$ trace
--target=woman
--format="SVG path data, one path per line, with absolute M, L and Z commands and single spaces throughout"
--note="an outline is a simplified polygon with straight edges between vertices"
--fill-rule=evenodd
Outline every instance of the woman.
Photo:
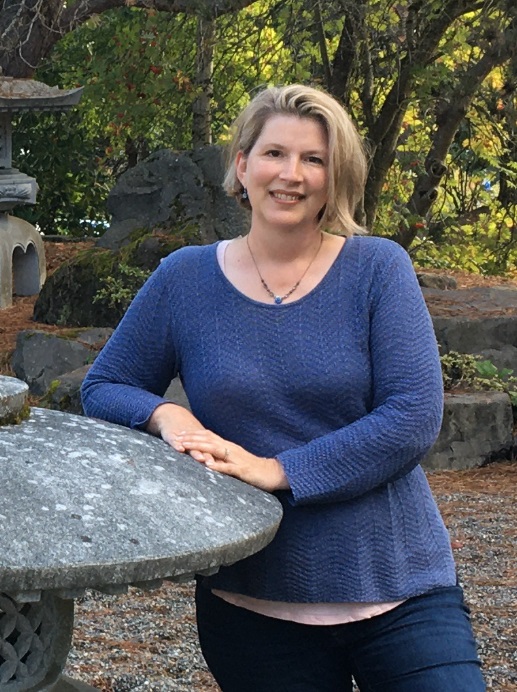
M 92 368 L 83 387 L 85 413 L 129 426 L 146 429 L 206 466 L 276 494 L 284 506 L 284 517 L 274 541 L 263 551 L 198 582 L 196 596 L 200 642 L 206 661 L 224 692 L 340 692 L 352 690 L 352 676 L 361 690 L 389 692 L 477 692 L 485 690 L 468 615 L 456 577 L 448 536 L 419 463 L 439 433 L 442 409 L 442 379 L 433 328 L 408 256 L 399 246 L 385 239 L 361 237 L 352 215 L 363 194 L 366 164 L 360 138 L 343 108 L 323 91 L 297 85 L 267 89 L 258 94 L 237 119 L 224 188 L 252 211 L 248 235 L 210 246 L 183 248 L 167 258 L 144 286 Z M 179 373 L 193 413 L 163 399 L 168 383 Z

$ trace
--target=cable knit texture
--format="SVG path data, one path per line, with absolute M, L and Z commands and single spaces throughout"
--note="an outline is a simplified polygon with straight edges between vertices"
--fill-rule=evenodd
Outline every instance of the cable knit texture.
M 266 549 L 206 579 L 211 587 L 271 600 L 298 602 L 383 602 L 407 598 L 438 586 L 453 585 L 456 579 L 449 538 L 419 463 L 432 445 L 440 429 L 443 403 L 441 371 L 432 324 L 407 253 L 392 241 L 370 237 L 349 238 L 328 273 L 314 290 L 295 302 L 273 306 L 247 298 L 228 282 L 217 262 L 215 245 L 180 249 L 164 260 L 136 297 L 122 321 L 94 363 L 83 385 L 83 403 L 86 414 L 135 428 L 143 428 L 175 375 L 180 375 L 194 414 L 206 427 L 260 456 L 277 457 L 284 467 L 292 490 L 276 493 L 284 506 L 284 517 L 276 537 Z

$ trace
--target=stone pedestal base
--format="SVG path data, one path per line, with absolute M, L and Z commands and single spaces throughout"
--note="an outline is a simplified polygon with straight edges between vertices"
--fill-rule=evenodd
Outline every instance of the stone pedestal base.
M 0 593 L 0 690 L 7 692 L 33 692 L 53 689 L 65 664 L 71 642 L 73 626 L 73 601 L 61 599 L 48 592 L 42 592 L 34 602 L 27 602 L 18 595 L 19 601 L 4 593 Z
M 0 309 L 11 307 L 13 294 L 22 296 L 38 294 L 46 278 L 46 264 L 44 246 L 40 235 L 32 225 L 21 219 L 9 215 L 0 211 Z
M 98 689 L 88 685 L 84 683 L 65 676 L 62 676 L 55 685 L 49 688 L 46 688 L 46 691 L 51 692 L 99 692 Z

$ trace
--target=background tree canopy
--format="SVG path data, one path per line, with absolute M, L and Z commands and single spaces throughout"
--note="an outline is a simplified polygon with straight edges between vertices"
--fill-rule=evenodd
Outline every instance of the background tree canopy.
M 165 0 L 49 0 L 44 4 L 28 0 L 0 0 L 1 64 L 6 75 L 32 74 L 49 84 L 70 87 L 86 85 L 80 109 L 60 116 L 23 115 L 15 127 L 17 167 L 37 177 L 42 189 L 37 206 L 22 211 L 46 233 L 96 234 L 105 220 L 104 201 L 117 176 L 158 148 L 186 149 L 210 142 L 224 143 L 229 124 L 254 90 L 269 83 L 304 82 L 324 86 L 347 107 L 368 142 L 371 163 L 363 209 L 357 215 L 373 233 L 390 236 L 409 249 L 420 263 L 492 273 L 515 270 L 517 259 L 517 165 L 516 161 L 517 11 L 513 0 L 275 0 L 182 3 Z M 45 32 L 47 27 L 57 27 L 50 39 Z

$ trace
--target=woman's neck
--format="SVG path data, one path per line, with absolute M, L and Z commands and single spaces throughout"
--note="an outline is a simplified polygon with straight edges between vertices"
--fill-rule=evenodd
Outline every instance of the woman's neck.
M 298 232 L 293 230 L 283 231 L 274 230 L 266 231 L 257 229 L 252 226 L 247 237 L 247 241 L 251 247 L 255 256 L 270 261 L 275 264 L 290 262 L 305 256 L 311 256 L 329 236 L 325 233 L 313 228 L 305 232 Z

